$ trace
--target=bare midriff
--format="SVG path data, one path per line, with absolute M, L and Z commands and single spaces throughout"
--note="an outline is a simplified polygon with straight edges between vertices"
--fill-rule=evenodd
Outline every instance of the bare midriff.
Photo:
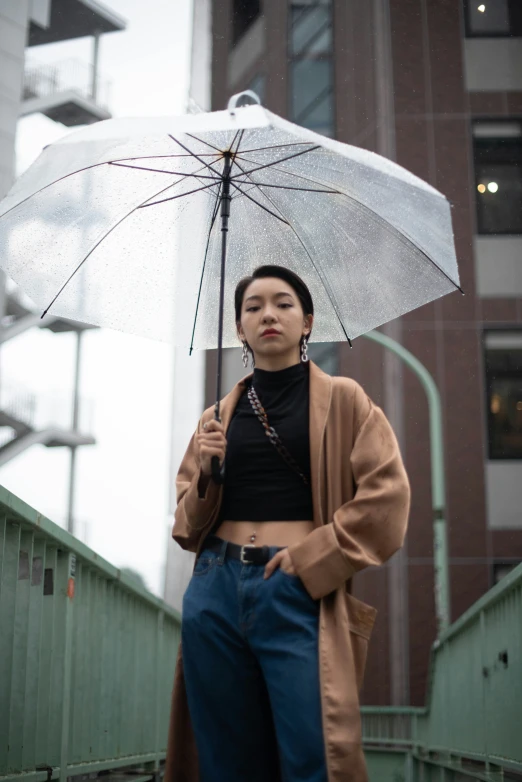
M 309 520 L 283 521 L 263 521 L 259 522 L 247 521 L 225 521 L 212 533 L 225 540 L 241 545 L 268 546 L 286 547 L 301 542 L 314 528 L 314 522 Z M 254 542 L 251 541 L 254 536 Z

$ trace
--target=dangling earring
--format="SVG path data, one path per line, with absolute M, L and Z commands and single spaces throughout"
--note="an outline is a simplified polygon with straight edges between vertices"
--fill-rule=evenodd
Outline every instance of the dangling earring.
M 254 370 L 255 367 L 255 360 L 253 352 L 252 351 L 252 356 L 251 365 Z
M 308 352 L 307 354 L 308 349 L 307 340 L 305 339 L 304 338 L 301 347 L 301 361 L 303 362 L 307 362 L 309 361 Z
M 246 342 L 243 342 L 242 357 L 242 362 L 245 369 L 247 368 L 248 364 L 248 351 L 247 347 Z

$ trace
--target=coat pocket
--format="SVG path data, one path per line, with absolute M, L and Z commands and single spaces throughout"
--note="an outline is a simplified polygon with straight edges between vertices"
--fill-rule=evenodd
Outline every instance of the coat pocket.
M 358 692 L 360 692 L 363 682 L 369 642 L 377 614 L 377 609 L 361 601 L 350 594 L 345 593 L 350 634 L 350 640 L 352 647 Z

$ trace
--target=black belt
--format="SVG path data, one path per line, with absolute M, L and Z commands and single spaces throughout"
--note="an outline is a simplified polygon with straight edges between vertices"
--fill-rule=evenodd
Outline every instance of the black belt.
M 262 565 L 267 563 L 272 557 L 270 550 L 275 548 L 278 551 L 286 547 L 276 547 L 262 546 L 258 547 L 247 545 L 242 546 L 226 541 L 226 557 L 240 560 L 244 564 L 255 564 Z M 222 550 L 225 541 L 217 536 L 209 535 L 205 541 L 202 550 L 204 549 L 218 552 Z

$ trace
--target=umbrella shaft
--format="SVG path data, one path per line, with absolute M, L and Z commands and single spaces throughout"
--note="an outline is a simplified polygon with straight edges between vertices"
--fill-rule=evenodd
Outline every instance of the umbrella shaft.
M 225 156 L 224 160 L 223 185 L 221 199 L 221 220 L 222 242 L 220 283 L 219 304 L 218 327 L 217 381 L 215 411 L 214 416 L 216 420 L 220 420 L 221 377 L 222 371 L 222 348 L 223 336 L 224 302 L 225 274 L 227 245 L 228 223 L 228 219 L 230 215 L 230 204 L 231 200 L 230 191 L 230 178 L 231 160 L 229 156 Z

